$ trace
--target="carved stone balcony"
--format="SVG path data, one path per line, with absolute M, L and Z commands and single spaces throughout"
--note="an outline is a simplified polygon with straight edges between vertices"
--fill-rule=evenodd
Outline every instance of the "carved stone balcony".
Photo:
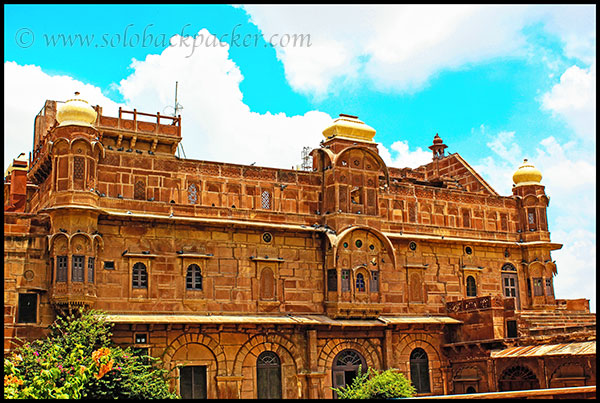
M 50 290 L 50 302 L 54 305 L 71 305 L 92 307 L 96 300 L 96 287 L 94 284 L 79 282 L 56 282 Z

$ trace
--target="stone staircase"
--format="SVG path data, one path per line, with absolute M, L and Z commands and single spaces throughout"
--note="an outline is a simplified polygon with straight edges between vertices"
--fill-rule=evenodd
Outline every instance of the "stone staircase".
M 518 314 L 518 327 L 521 334 L 530 336 L 547 335 L 560 333 L 583 332 L 595 332 L 596 328 L 596 314 L 587 312 L 577 311 L 523 311 Z

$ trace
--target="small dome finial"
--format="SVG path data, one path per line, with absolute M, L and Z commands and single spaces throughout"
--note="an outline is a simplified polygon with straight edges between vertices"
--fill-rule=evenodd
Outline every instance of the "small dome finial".
M 516 186 L 528 185 L 535 184 L 540 184 L 542 177 L 541 173 L 533 164 L 529 163 L 527 158 L 524 158 L 522 165 L 517 169 L 513 175 L 513 181 Z
M 81 126 L 87 126 L 92 127 L 92 124 L 96 121 L 97 113 L 86 101 L 80 98 L 77 98 L 81 93 L 75 90 L 74 94 L 76 98 L 70 99 L 58 108 L 56 118 L 59 123 L 59 126 L 76 125 Z

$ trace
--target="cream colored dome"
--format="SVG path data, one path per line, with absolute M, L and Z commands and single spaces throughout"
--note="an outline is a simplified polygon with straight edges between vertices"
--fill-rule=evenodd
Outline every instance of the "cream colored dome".
M 369 142 L 373 142 L 373 138 L 376 132 L 373 128 L 360 121 L 356 116 L 341 114 L 338 118 L 333 121 L 332 125 L 327 128 L 323 131 L 323 135 L 327 138 L 332 137 L 339 137 Z
M 87 126 L 92 127 L 92 124 L 96 121 L 97 113 L 85 100 L 76 98 L 67 101 L 62 105 L 58 109 L 56 118 L 59 123 L 59 126 L 75 125 L 82 126 Z M 76 91 L 75 96 L 80 95 Z
M 540 184 L 542 177 L 542 173 L 524 158 L 523 164 L 517 169 L 513 175 L 513 181 L 517 186 L 521 185 Z

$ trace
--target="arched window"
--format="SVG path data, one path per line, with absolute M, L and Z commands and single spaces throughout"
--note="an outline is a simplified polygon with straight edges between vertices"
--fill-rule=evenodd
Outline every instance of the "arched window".
M 426 352 L 421 348 L 415 348 L 410 355 L 410 364 L 411 380 L 416 389 L 416 393 L 429 393 L 430 391 L 428 360 Z
M 270 268 L 264 268 L 261 273 L 260 284 L 260 293 L 261 299 L 274 299 L 275 295 L 275 281 L 274 277 L 273 272 Z
M 186 289 L 191 290 L 202 290 L 202 278 L 201 271 L 200 267 L 196 264 L 192 264 L 187 267 L 186 284 Z
M 282 398 L 281 367 L 281 363 L 279 357 L 273 351 L 264 351 L 257 357 L 257 399 L 278 399 Z
M 265 191 L 262 192 L 261 199 L 261 205 L 262 209 L 271 209 L 271 196 L 269 192 L 265 190 Z
M 362 273 L 358 273 L 356 277 L 356 288 L 358 292 L 364 292 L 365 290 L 365 282 L 364 277 Z
M 146 267 L 143 263 L 137 262 L 133 267 L 132 280 L 132 284 L 133 288 L 147 288 L 148 284 L 147 272 Z
M 333 385 L 334 388 L 338 388 L 350 385 L 358 373 L 359 365 L 361 368 L 361 374 L 367 372 L 366 361 L 357 351 L 351 349 L 347 349 L 342 351 L 334 358 L 332 367 Z M 337 393 L 334 392 L 334 397 L 337 398 Z
M 517 365 L 504 371 L 499 381 L 499 387 L 500 391 L 528 390 L 533 389 L 539 389 L 540 387 L 538 379 L 530 369 L 524 366 Z
M 473 276 L 468 276 L 466 282 L 466 291 L 467 297 L 476 297 L 477 295 L 477 287 L 476 282 Z

